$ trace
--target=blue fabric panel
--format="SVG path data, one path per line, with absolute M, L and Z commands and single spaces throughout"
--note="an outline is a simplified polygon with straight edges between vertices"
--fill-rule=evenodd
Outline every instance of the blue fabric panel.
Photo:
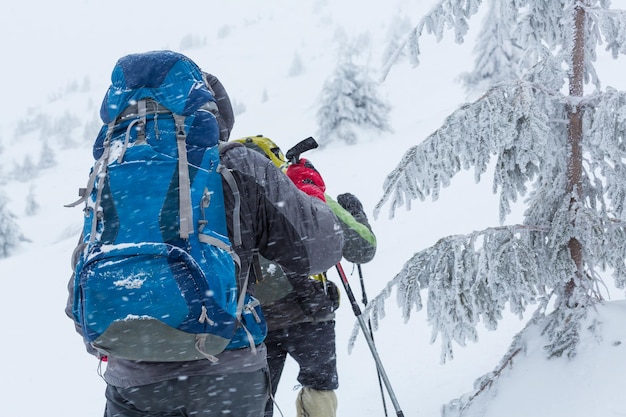
M 109 182 L 112 197 L 119 221 L 119 225 L 116 238 L 114 243 L 155 242 L 162 242 L 162 238 L 159 217 L 168 190 L 167 186 L 177 168 L 177 163 L 174 159 L 170 161 L 128 162 L 120 165 L 114 164 L 109 167 Z M 149 149 L 148 146 L 128 148 L 127 154 L 140 149 Z M 140 206 L 136 205 L 138 200 L 144 203 Z
M 182 250 L 167 244 L 139 244 L 135 245 L 103 247 L 101 251 L 97 252 L 86 262 L 79 278 L 81 291 L 75 300 L 75 313 L 79 317 L 84 314 L 84 334 L 92 341 L 98 338 L 114 320 L 141 320 L 142 316 L 155 318 L 175 328 L 191 333 L 210 333 L 230 339 L 235 330 L 235 323 L 231 312 L 224 311 L 212 296 L 214 291 L 208 287 L 204 274 L 194 260 Z M 203 306 L 207 309 L 208 315 L 221 325 L 213 326 L 198 322 Z
M 114 75 L 112 79 L 116 87 L 124 89 L 151 88 L 158 88 L 162 86 L 167 76 L 177 62 L 181 60 L 186 60 L 183 56 L 171 51 L 154 51 L 152 52 L 127 55 L 119 60 L 115 70 L 122 72 L 117 76 Z
M 186 124 L 190 122 L 190 126 L 187 131 L 187 142 L 188 146 L 209 147 L 216 145 L 219 141 L 219 127 L 215 115 L 208 111 L 200 110 L 194 113 L 193 118 L 186 120 Z
M 200 266 L 187 252 L 169 245 L 168 257 L 172 273 L 181 288 L 188 305 L 191 306 L 191 312 L 186 319 L 176 328 L 191 333 L 211 333 L 226 338 L 231 338 L 235 330 L 234 312 L 223 310 L 227 307 L 219 304 L 214 297 L 215 291 L 212 286 L 224 277 L 226 273 L 232 272 L 234 278 L 234 270 L 222 269 L 219 273 L 209 275 Z M 198 322 L 203 305 L 206 309 L 209 317 L 221 325 L 211 327 L 206 323 Z
M 214 97 L 204 83 L 201 70 L 193 62 L 183 55 L 170 51 L 156 51 L 147 53 L 129 55 L 120 59 L 114 68 L 111 79 L 112 83 L 104 98 L 100 112 L 101 118 L 104 123 L 109 123 L 117 118 L 128 105 L 145 98 L 151 97 L 174 113 L 185 116 L 189 116 L 208 101 L 215 101 Z
M 84 271 L 84 275 L 97 274 L 97 279 L 83 279 L 84 307 L 89 313 L 85 320 L 85 328 L 93 342 L 113 321 L 122 320 L 139 319 L 143 316 L 153 317 L 170 325 L 176 327 L 186 320 L 189 313 L 187 303 L 181 294 L 177 282 L 172 278 L 170 266 L 166 258 L 162 257 L 133 255 L 132 257 L 122 256 L 110 258 L 107 262 L 92 264 L 95 268 L 89 268 Z M 169 295 L 166 304 L 162 296 Z

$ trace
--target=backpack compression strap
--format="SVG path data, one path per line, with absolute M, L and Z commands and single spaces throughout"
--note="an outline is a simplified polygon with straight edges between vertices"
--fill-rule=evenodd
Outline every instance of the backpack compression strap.
M 185 116 L 173 114 L 176 126 L 176 134 L 178 153 L 179 189 L 179 196 L 180 204 L 179 208 L 180 226 L 180 237 L 187 240 L 189 236 L 193 231 L 193 222 L 190 185 L 189 169 L 187 155 L 185 125 L 184 127 Z

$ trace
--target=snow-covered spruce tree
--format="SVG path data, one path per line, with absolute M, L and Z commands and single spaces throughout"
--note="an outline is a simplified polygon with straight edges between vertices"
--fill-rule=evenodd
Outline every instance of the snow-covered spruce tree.
M 37 165 L 33 163 L 31 156 L 28 153 L 24 158 L 22 165 L 14 162 L 14 166 L 12 176 L 15 180 L 22 182 L 26 182 L 31 180 L 36 177 L 38 173 L 38 169 Z
M 9 210 L 7 206 L 8 200 L 4 194 L 0 191 L 0 258 L 8 257 L 14 249 L 18 246 L 21 234 L 19 226 L 15 220 L 15 216 Z
M 497 81 L 476 101 L 463 105 L 449 116 L 443 126 L 408 151 L 384 182 L 384 193 L 374 212 L 377 216 L 385 205 L 390 205 L 390 218 L 402 204 L 410 208 L 412 200 L 436 199 L 441 191 L 460 170 L 473 168 L 477 183 L 490 166 L 494 167 L 493 187 L 500 200 L 500 225 L 467 235 L 444 237 L 433 246 L 415 254 L 365 310 L 376 327 L 384 313 L 384 305 L 394 289 L 405 319 L 409 320 L 413 310 L 422 310 L 421 290 L 428 291 L 427 317 L 433 329 L 432 342 L 439 337 L 442 344 L 442 362 L 453 357 L 452 342 L 464 346 L 468 340 L 477 341 L 476 327 L 480 321 L 493 331 L 506 308 L 521 316 L 532 303 L 537 306 L 531 323 L 542 326 L 548 356 L 575 356 L 581 321 L 588 309 L 601 299 L 601 271 L 610 271 L 618 288 L 626 287 L 626 93 L 610 88 L 602 90 L 594 64 L 597 46 L 603 43 L 615 58 L 626 52 L 626 12 L 609 8 L 609 0 L 514 0 L 486 4 L 492 7 L 486 16 L 501 24 L 510 37 L 505 43 L 520 48 L 513 54 L 491 54 L 494 47 L 486 33 L 479 37 L 476 74 Z M 412 31 L 404 44 L 414 64 L 418 65 L 419 41 L 425 29 L 441 40 L 445 28 L 454 28 L 457 42 L 462 42 L 468 28 L 468 19 L 480 9 L 482 0 L 442 0 Z M 525 197 L 524 224 L 504 225 L 511 203 Z M 499 369 L 503 369 L 521 349 L 522 337 L 517 337 Z M 498 376 L 496 371 L 478 385 L 477 394 Z M 507 59 L 514 68 L 499 77 Z M 384 67 L 387 75 L 399 50 Z M 585 82 L 591 91 L 585 95 Z M 488 23 L 485 30 L 496 30 Z M 518 73 L 517 79 L 505 78 Z
M 56 156 L 54 150 L 50 146 L 47 140 L 44 140 L 39 159 L 37 166 L 38 169 L 45 169 L 53 167 L 57 165 Z
M 40 210 L 40 206 L 37 200 L 37 196 L 35 194 L 33 185 L 31 186 L 28 193 L 26 197 L 26 203 L 24 213 L 27 216 L 33 216 L 37 214 Z
M 476 58 L 473 72 L 463 75 L 463 80 L 468 87 L 477 89 L 494 84 L 501 81 L 508 81 L 519 78 L 519 64 L 523 51 L 511 36 L 512 26 L 515 22 L 510 18 L 517 14 L 517 3 L 512 1 L 488 0 L 490 4 L 481 26 L 481 30 L 475 46 Z
M 349 144 L 355 144 L 357 140 L 357 129 L 372 129 L 378 132 L 390 131 L 389 121 L 390 106 L 380 96 L 378 90 L 380 83 L 375 80 L 367 67 L 354 64 L 350 56 L 341 58 L 332 76 L 325 83 L 322 89 L 319 108 L 317 114 L 317 120 L 319 128 L 317 135 L 321 147 L 333 142 L 342 140 Z
M 299 76 L 303 73 L 305 68 L 301 58 L 299 54 L 295 53 L 290 67 L 288 72 L 288 76 L 291 77 L 295 77 Z

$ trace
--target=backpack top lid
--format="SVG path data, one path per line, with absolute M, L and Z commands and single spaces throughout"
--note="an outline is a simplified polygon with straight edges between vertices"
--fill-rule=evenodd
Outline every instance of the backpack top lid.
M 159 110 L 155 110 L 154 103 L 146 107 L 147 122 L 153 121 L 151 126 L 146 126 L 144 121 L 144 129 L 153 130 L 152 140 L 148 139 L 150 145 L 160 149 L 159 152 L 174 156 L 178 155 L 175 145 L 172 152 L 164 150 L 172 144 L 163 144 L 158 139 L 159 135 L 177 134 L 173 115 L 183 116 L 184 120 L 189 163 L 200 164 L 206 149 L 217 145 L 221 136 L 217 120 L 219 113 L 216 100 L 209 86 L 205 83 L 202 71 L 191 59 L 179 53 L 165 50 L 127 55 L 118 60 L 112 72 L 110 85 L 103 100 L 100 111 L 101 118 L 104 123 L 93 145 L 93 156 L 97 160 L 103 155 L 106 136 L 111 134 L 116 140 L 129 141 L 125 137 L 135 122 L 129 115 L 141 119 L 139 112 L 139 105 L 143 100 L 147 104 L 155 101 Z M 164 112 L 169 114 L 157 115 Z
M 122 57 L 117 62 L 113 70 L 111 78 L 112 83 L 105 96 L 100 111 L 100 115 L 103 122 L 107 124 L 113 121 L 125 110 L 127 106 L 145 98 L 151 98 L 167 108 L 173 113 L 184 116 L 189 116 L 209 101 L 215 103 L 215 99 L 203 81 L 202 73 L 199 67 L 190 59 L 184 55 L 172 51 L 164 50 L 133 54 Z
M 278 145 L 270 139 L 261 135 L 251 136 L 233 140 L 235 141 L 244 144 L 245 146 L 258 152 L 264 155 L 274 163 L 274 165 L 284 171 L 287 167 L 287 161 L 284 155 Z

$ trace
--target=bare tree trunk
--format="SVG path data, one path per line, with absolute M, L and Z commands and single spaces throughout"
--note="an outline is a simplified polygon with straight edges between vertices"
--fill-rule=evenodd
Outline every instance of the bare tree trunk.
M 580 5 L 575 8 L 575 25 L 574 42 L 572 54 L 572 66 L 569 77 L 569 93 L 571 101 L 567 108 L 569 125 L 568 130 L 568 143 L 569 147 L 568 160 L 567 193 L 571 195 L 570 210 L 576 210 L 575 206 L 582 196 L 582 152 L 581 145 L 583 129 L 582 122 L 582 110 L 578 102 L 578 98 L 583 96 L 584 54 L 584 43 L 585 11 Z M 583 253 L 582 245 L 578 239 L 572 238 L 568 243 L 570 254 L 577 270 L 576 275 L 567 283 L 565 291 L 566 301 L 569 305 L 577 282 L 581 282 L 584 276 Z

